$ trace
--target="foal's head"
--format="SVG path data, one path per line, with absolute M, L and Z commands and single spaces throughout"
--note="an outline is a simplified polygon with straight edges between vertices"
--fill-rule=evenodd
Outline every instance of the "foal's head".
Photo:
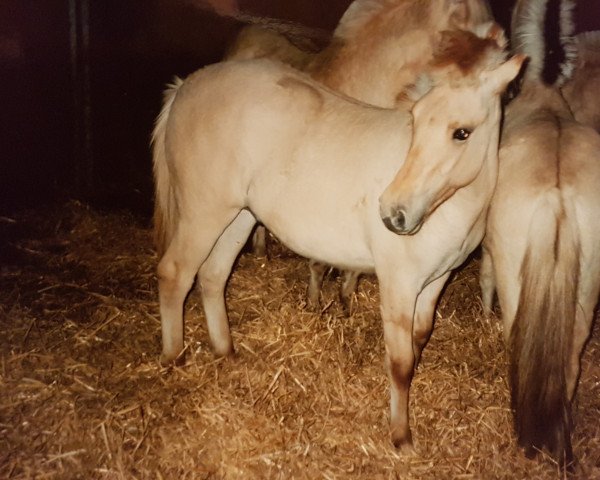
M 440 45 L 434 57 L 431 77 L 417 88 L 416 94 L 420 96 L 412 109 L 413 119 L 413 139 L 405 163 L 380 198 L 380 214 L 387 228 L 396 233 L 409 234 L 417 232 L 425 219 L 441 204 L 451 197 L 457 190 L 470 184 L 478 177 L 488 157 L 493 154 L 493 166 L 495 170 L 501 113 L 500 106 L 500 96 L 508 84 L 519 72 L 525 56 L 516 56 L 505 62 L 503 33 L 493 26 L 485 38 L 481 38 L 472 33 L 464 31 L 450 31 L 442 33 Z

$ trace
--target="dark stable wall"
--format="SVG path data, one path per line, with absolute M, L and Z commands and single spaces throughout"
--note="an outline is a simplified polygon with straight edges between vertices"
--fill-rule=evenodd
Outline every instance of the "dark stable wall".
M 152 204 L 152 182 L 149 140 L 154 120 L 159 111 L 164 85 L 175 75 L 184 76 L 206 64 L 218 61 L 241 27 L 240 22 L 216 14 L 208 7 L 210 2 L 233 6 L 251 14 L 298 22 L 311 27 L 332 30 L 351 0 L 76 0 L 89 5 L 89 50 L 79 60 L 79 72 L 74 83 L 72 74 L 71 39 L 73 23 L 68 15 L 74 0 L 47 0 L 43 2 L 29 2 L 21 0 L 3 0 L 0 4 L 0 88 L 0 141 L 2 160 L 0 171 L 0 212 L 24 205 L 39 205 L 55 199 L 80 198 L 99 206 L 134 209 L 148 214 Z M 75 89 L 80 87 L 83 66 L 89 69 L 89 152 L 81 146 L 82 98 L 76 104 Z M 578 31 L 600 28 L 600 0 L 579 0 L 576 12 Z M 506 27 L 513 1 L 491 1 L 496 18 Z

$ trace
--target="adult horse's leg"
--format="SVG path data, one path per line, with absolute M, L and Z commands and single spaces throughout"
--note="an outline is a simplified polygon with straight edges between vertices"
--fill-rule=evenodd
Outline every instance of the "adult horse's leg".
M 361 273 L 357 271 L 345 270 L 344 273 L 344 280 L 342 286 L 340 290 L 340 300 L 345 310 L 346 314 L 350 315 L 351 311 L 351 299 L 354 292 L 356 291 L 359 277 Z
M 440 294 L 451 272 L 448 272 L 426 286 L 418 296 L 415 311 L 413 327 L 413 347 L 415 358 L 415 367 L 419 365 L 422 351 L 429 339 L 433 328 L 433 323 L 436 305 Z
M 318 309 L 319 305 L 319 299 L 325 273 L 329 267 L 327 265 L 312 259 L 310 259 L 309 264 L 310 274 L 310 278 L 307 296 L 307 303 L 309 308 L 314 309 Z
M 408 285 L 405 279 L 393 274 L 388 277 L 384 277 L 378 272 L 381 300 L 381 310 L 386 351 L 386 365 L 390 381 L 390 420 L 391 438 L 393 445 L 407 455 L 413 453 L 412 438 L 409 423 L 409 392 L 414 372 L 415 358 L 413 351 L 413 318 L 417 294 L 417 290 Z
M 182 215 L 175 230 L 173 238 L 159 263 L 157 270 L 159 281 L 159 296 L 163 347 L 161 357 L 161 364 L 167 364 L 177 359 L 183 350 L 184 345 L 183 322 L 183 309 L 185 299 L 193 283 L 194 278 L 200 267 L 209 254 L 215 243 L 223 231 L 240 211 L 219 212 L 220 214 L 198 207 L 192 215 Z
M 267 257 L 266 244 L 266 236 L 267 238 L 266 228 L 262 225 L 257 225 L 252 238 L 252 244 L 253 252 L 256 256 L 263 257 Z
M 319 299 L 325 274 L 329 266 L 312 259 L 309 261 L 310 275 L 310 281 L 307 296 L 307 301 L 309 308 L 317 309 L 319 305 Z M 339 296 L 343 307 L 346 313 L 350 315 L 350 302 L 352 294 L 356 291 L 358 280 L 361 273 L 356 271 L 345 270 L 344 273 L 344 280 L 340 289 Z
M 207 323 L 209 337 L 215 354 L 225 356 L 233 353 L 233 345 L 230 332 L 224 297 L 225 293 L 225 286 L 235 260 L 248 238 L 252 229 L 256 223 L 255 217 L 248 210 L 242 210 L 232 223 L 227 227 L 214 246 L 210 254 L 199 270 L 199 285 L 201 289 L 203 306 Z
M 489 316 L 493 313 L 493 299 L 496 287 L 495 282 L 493 259 L 488 250 L 483 245 L 482 250 L 482 256 L 480 270 L 479 281 L 481 292 L 484 315 Z

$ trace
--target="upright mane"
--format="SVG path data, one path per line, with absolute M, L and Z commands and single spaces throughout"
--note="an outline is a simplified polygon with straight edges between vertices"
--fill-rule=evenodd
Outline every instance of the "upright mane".
M 571 0 L 519 0 L 513 13 L 511 29 L 511 47 L 514 52 L 527 54 L 530 59 L 525 76 L 526 79 L 543 79 L 546 83 L 559 86 L 573 74 L 577 52 L 572 36 L 574 28 L 572 18 L 574 5 Z

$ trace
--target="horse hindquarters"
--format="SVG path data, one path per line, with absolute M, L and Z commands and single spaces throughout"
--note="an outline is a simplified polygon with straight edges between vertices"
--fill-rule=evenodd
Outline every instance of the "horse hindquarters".
M 165 93 L 165 101 L 153 134 L 153 156 L 156 193 L 155 212 L 155 236 L 161 257 L 157 270 L 159 281 L 159 297 L 163 345 L 160 363 L 166 364 L 178 359 L 184 348 L 184 331 L 183 310 L 186 297 L 200 268 L 224 233 L 240 213 L 239 201 L 232 200 L 231 189 L 227 188 L 232 178 L 223 176 L 220 170 L 207 168 L 200 170 L 214 160 L 210 136 L 203 137 L 202 148 L 196 148 L 189 143 L 198 139 L 180 133 L 180 125 L 192 124 L 196 119 L 190 116 L 194 109 L 187 109 L 185 101 L 179 102 L 179 110 L 174 110 L 182 82 L 178 81 Z M 225 354 L 231 352 L 231 343 L 225 317 L 216 313 L 207 318 L 211 337 L 218 353 Z M 218 297 L 221 272 L 226 270 L 214 256 L 206 269 L 211 299 Z M 209 300 L 209 310 L 219 312 L 218 300 Z M 241 230 L 248 235 L 245 223 L 256 223 L 252 216 L 249 222 L 243 222 Z M 232 233 L 225 234 L 226 241 L 233 235 L 237 239 L 238 233 L 235 228 Z M 166 145 L 167 131 L 172 136 L 167 150 Z M 218 252 L 225 251 L 225 247 L 218 247 Z M 224 253 L 226 261 L 232 254 Z
M 530 457 L 536 450 L 545 447 L 563 464 L 570 464 L 573 458 L 570 438 L 571 426 L 570 400 L 567 385 L 567 373 L 572 356 L 574 326 L 575 322 L 579 276 L 580 247 L 574 211 L 561 205 L 560 192 L 553 189 L 539 204 L 533 215 L 529 230 L 527 246 L 521 268 L 521 288 L 516 314 L 509 337 L 511 394 L 519 443 Z

